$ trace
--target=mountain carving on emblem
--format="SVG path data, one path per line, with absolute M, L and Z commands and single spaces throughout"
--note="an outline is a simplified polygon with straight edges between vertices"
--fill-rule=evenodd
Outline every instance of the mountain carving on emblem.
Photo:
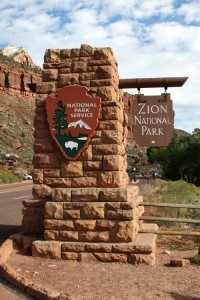
M 93 129 L 86 123 L 80 119 L 81 120 L 79 120 L 75 122 L 70 123 L 69 122 L 68 127 L 72 127 L 76 128 L 78 126 L 81 128 L 85 127 L 84 128 L 89 130 Z

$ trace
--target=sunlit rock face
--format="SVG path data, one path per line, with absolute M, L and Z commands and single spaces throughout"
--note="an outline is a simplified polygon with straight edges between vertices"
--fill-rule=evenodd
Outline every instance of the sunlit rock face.
M 11 46 L 7 46 L 1 50 L 2 54 L 8 57 L 12 57 L 15 62 L 21 63 L 28 66 L 34 67 L 36 65 L 33 62 L 32 58 L 26 50 L 22 47 Z

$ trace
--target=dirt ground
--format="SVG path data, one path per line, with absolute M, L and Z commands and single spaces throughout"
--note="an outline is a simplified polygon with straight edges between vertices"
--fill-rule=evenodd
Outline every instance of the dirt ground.
M 183 251 L 177 250 L 170 250 L 169 254 L 165 253 L 169 248 L 170 239 L 167 244 L 165 243 L 158 243 L 156 259 L 156 265 L 152 267 L 150 266 L 136 266 L 128 264 L 110 263 L 84 263 L 70 262 L 58 260 L 43 259 L 26 256 L 17 253 L 11 256 L 8 262 L 16 271 L 35 282 L 69 294 L 75 297 L 76 300 L 151 300 L 159 299 L 163 300 L 167 299 L 186 300 L 200 300 L 200 266 L 191 264 L 189 267 L 169 267 L 170 260 L 175 259 L 187 258 L 191 259 L 197 254 L 198 250 Z

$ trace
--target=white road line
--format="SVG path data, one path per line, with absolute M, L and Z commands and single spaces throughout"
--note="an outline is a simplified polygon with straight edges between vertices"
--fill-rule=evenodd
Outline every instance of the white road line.
M 14 198 L 14 200 L 21 199 L 21 198 L 25 198 L 29 197 L 30 199 L 30 196 L 24 196 L 20 197 Z

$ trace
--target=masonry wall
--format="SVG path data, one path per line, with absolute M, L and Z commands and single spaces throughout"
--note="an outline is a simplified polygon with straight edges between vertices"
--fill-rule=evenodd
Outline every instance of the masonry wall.
M 143 206 L 139 206 L 142 201 L 142 197 L 138 196 L 138 187 L 128 185 L 129 179 L 126 171 L 127 167 L 126 146 L 128 120 L 124 111 L 123 94 L 118 87 L 119 79 L 117 63 L 110 48 L 93 48 L 87 45 L 82 45 L 80 49 L 50 49 L 46 51 L 44 59 L 44 69 L 42 74 L 43 82 L 37 85 L 38 96 L 36 100 L 34 144 L 34 171 L 33 178 L 34 182 L 33 191 L 34 200 L 24 200 L 22 231 L 26 234 L 42 234 L 44 241 L 36 241 L 33 245 L 33 255 L 38 256 L 48 256 L 50 252 L 55 253 L 49 256 L 58 256 L 64 259 L 79 259 L 79 252 L 101 252 L 101 261 L 105 252 L 110 252 L 106 259 L 120 261 L 112 252 L 113 247 L 117 247 L 116 244 L 123 243 L 120 252 L 124 252 L 123 261 L 127 261 L 131 250 L 127 250 L 126 244 L 134 241 L 138 233 L 139 227 L 139 218 L 143 213 Z M 69 161 L 64 158 L 50 135 L 46 117 L 45 98 L 49 95 L 56 97 L 57 89 L 69 85 L 79 85 L 88 87 L 88 95 L 101 97 L 102 103 L 99 124 L 88 147 L 76 161 Z M 108 243 L 114 244 L 108 247 Z

